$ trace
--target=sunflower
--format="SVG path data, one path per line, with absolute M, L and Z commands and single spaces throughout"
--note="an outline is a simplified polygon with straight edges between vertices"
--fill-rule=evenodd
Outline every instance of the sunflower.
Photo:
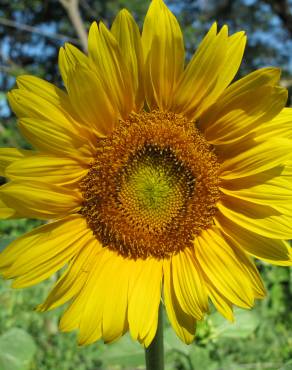
M 106 342 L 113 342 L 127 332 L 146 347 L 150 344 L 157 330 L 158 310 L 162 298 L 170 321 L 178 336 L 186 343 L 193 341 L 197 319 L 202 321 L 211 303 L 227 320 L 233 320 L 233 305 L 250 309 L 256 300 L 265 296 L 265 289 L 252 258 L 256 257 L 277 265 L 292 266 L 291 249 L 287 240 L 292 238 L 291 132 L 292 110 L 284 107 L 287 99 L 287 90 L 277 85 L 280 75 L 279 68 L 262 68 L 231 84 L 241 63 L 247 37 L 242 31 L 229 36 L 226 25 L 219 30 L 213 25 L 186 67 L 183 36 L 176 18 L 161 0 L 153 0 L 147 13 L 141 37 L 137 24 L 127 10 L 122 10 L 117 16 L 110 30 L 102 23 L 93 23 L 89 32 L 87 56 L 69 43 L 59 51 L 59 65 L 66 92 L 36 77 L 23 75 L 17 78 L 17 88 L 9 92 L 9 103 L 19 119 L 19 130 L 35 149 L 29 150 L 2 148 L 0 155 L 2 173 L 10 181 L 0 188 L 0 214 L 3 219 L 27 217 L 50 221 L 14 241 L 0 255 L 0 270 L 4 278 L 14 279 L 13 287 L 22 288 L 37 284 L 64 267 L 62 275 L 38 310 L 48 310 L 71 301 L 60 321 L 61 331 L 79 330 L 79 344 L 89 344 L 101 338 Z

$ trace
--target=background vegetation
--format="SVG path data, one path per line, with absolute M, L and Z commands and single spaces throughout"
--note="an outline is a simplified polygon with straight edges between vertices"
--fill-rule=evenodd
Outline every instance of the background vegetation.
M 84 32 L 93 20 L 104 20 L 109 25 L 118 10 L 125 7 L 131 11 L 140 25 L 150 1 L 134 0 L 79 0 L 72 0 L 70 8 L 68 0 L 0 0 L 0 146 L 11 146 L 28 147 L 16 130 L 16 122 L 6 102 L 5 93 L 14 86 L 16 76 L 25 73 L 42 77 L 61 86 L 57 63 L 58 48 L 68 40 L 82 48 Z M 253 311 L 236 310 L 237 323 L 233 325 L 229 324 L 216 313 L 211 314 L 209 318 L 198 326 L 197 342 L 190 346 L 183 346 L 165 320 L 165 345 L 167 368 L 173 370 L 258 370 L 262 369 L 279 370 L 292 370 L 292 271 L 287 268 L 274 267 L 258 263 L 269 294 L 266 300 L 259 302 Z M 61 309 L 52 312 L 40 314 L 33 311 L 35 306 L 43 300 L 55 278 L 51 278 L 39 286 L 20 291 L 11 291 L 9 282 L 0 280 L 0 370 L 88 370 L 111 369 L 143 369 L 144 357 L 142 348 L 127 336 L 116 344 L 107 347 L 100 343 L 83 348 L 76 347 L 75 334 L 59 334 L 57 328 Z M 168 0 L 168 4 L 180 20 L 184 33 L 189 57 L 213 21 L 217 20 L 220 25 L 227 23 L 231 31 L 245 29 L 248 36 L 248 45 L 240 74 L 244 74 L 256 68 L 269 65 L 282 66 L 282 84 L 290 89 L 292 82 L 292 2 L 288 0 L 208 0 Z M 0 221 L 0 249 L 5 247 L 11 240 L 39 224 L 37 220 Z M 83 27 L 76 26 L 76 18 L 82 17 Z

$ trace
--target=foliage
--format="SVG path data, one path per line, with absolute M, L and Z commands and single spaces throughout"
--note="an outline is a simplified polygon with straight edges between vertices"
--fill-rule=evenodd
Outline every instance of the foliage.
M 0 336 L 0 368 L 3 370 L 19 370 L 28 369 L 36 349 L 36 347 L 33 338 L 25 331 L 21 329 L 16 328 L 12 328 Z

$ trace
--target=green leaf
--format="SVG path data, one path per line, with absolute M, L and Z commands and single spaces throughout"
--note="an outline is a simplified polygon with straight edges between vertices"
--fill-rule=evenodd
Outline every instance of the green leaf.
M 217 366 L 215 362 L 214 363 L 210 357 L 209 350 L 210 349 L 201 347 L 196 347 L 194 344 L 189 352 L 189 357 L 192 365 L 194 369 L 205 369 L 212 370 L 217 368 Z
M 284 365 L 284 366 L 279 369 L 280 370 L 292 370 L 292 361 L 289 361 L 289 362 Z
M 213 327 L 213 336 L 223 338 L 246 338 L 254 332 L 258 326 L 260 322 L 258 317 L 254 311 L 249 311 L 237 309 L 235 311 L 235 323 L 230 323 L 225 319 L 217 312 L 210 316 L 210 320 Z
M 274 283 L 282 283 L 288 281 L 289 281 L 289 269 L 276 269 L 274 265 L 270 270 L 269 273 L 269 280 Z
M 25 331 L 21 329 L 17 328 L 13 328 L 0 336 L 0 370 L 24 370 L 28 369 L 34 355 L 36 348 L 33 338 Z
M 144 355 L 144 351 L 142 347 L 138 343 L 133 341 L 128 335 L 126 335 L 116 343 L 108 345 L 103 345 L 104 348 L 100 348 L 102 351 L 102 361 L 104 365 L 111 366 L 115 365 L 126 366 L 139 366 L 145 363 Z
M 180 340 L 177 336 L 172 328 L 168 327 L 164 332 L 164 342 L 166 362 L 173 370 L 173 364 L 175 360 L 179 360 L 180 364 L 184 360 L 187 364 L 191 364 L 194 369 L 205 369 L 212 370 L 216 368 L 216 364 L 212 362 L 212 361 L 209 355 L 209 349 L 197 346 L 196 341 L 192 345 L 187 345 Z M 184 368 L 189 368 L 189 366 L 184 366 Z

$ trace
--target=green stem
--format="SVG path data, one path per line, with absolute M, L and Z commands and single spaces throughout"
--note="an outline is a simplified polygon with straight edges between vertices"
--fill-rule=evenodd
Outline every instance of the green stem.
M 163 308 L 161 303 L 159 309 L 158 325 L 156 334 L 152 342 L 149 347 L 145 349 L 146 369 L 147 370 L 164 370 L 164 357 L 163 334 Z

